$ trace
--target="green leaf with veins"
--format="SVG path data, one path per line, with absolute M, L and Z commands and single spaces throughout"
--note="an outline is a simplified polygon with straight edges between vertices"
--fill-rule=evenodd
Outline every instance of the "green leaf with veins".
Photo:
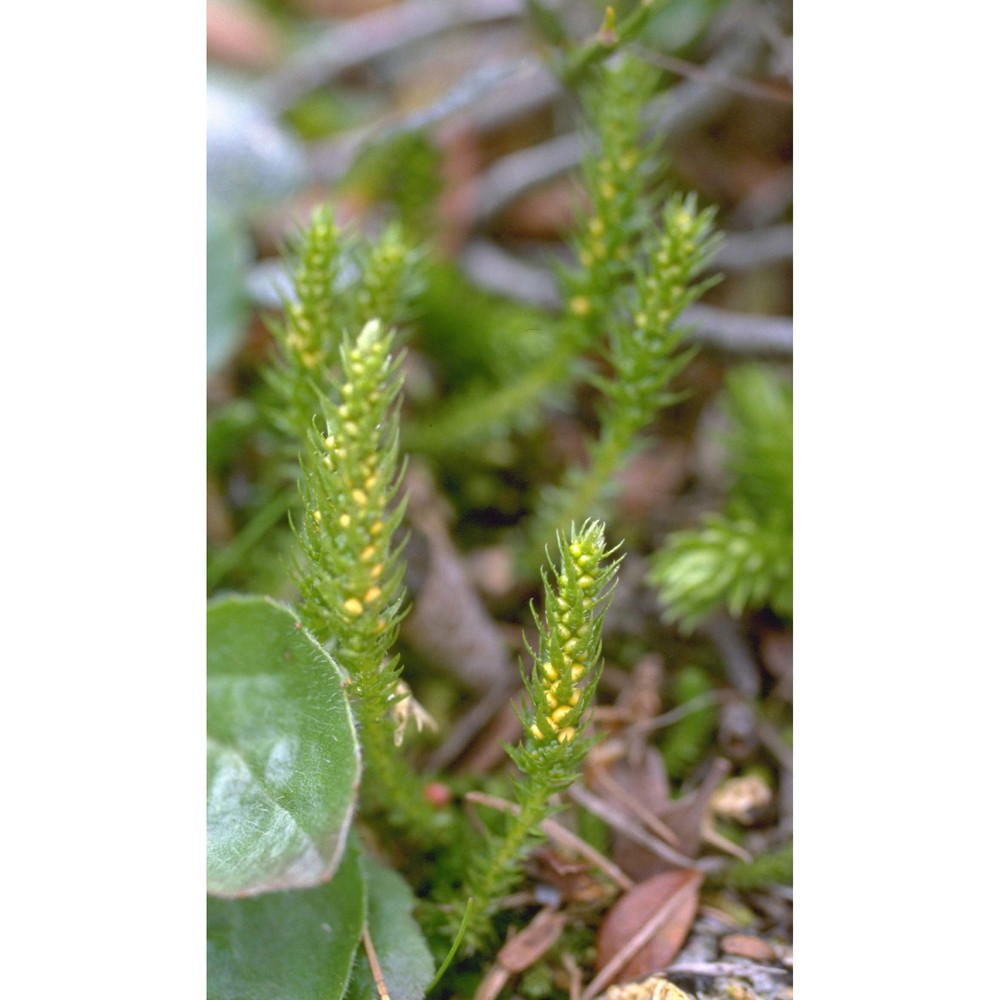
M 343 686 L 343 672 L 286 608 L 264 597 L 227 597 L 208 606 L 208 890 L 211 895 L 238 897 L 291 888 L 308 888 L 327 882 L 338 866 L 355 804 L 360 768 L 359 747 Z
M 365 885 L 356 849 L 348 846 L 333 881 L 314 889 L 269 893 L 246 900 L 208 899 L 208 1000 L 342 1000 L 365 920 Z

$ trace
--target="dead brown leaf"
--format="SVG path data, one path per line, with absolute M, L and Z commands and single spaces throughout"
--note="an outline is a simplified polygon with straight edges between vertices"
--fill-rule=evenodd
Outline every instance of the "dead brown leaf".
M 774 948 L 766 941 L 756 936 L 738 933 L 728 935 L 721 939 L 720 946 L 723 953 L 762 962 L 772 961 L 777 957 Z
M 638 884 L 623 895 L 607 914 L 598 933 L 596 967 L 599 972 L 617 965 L 613 978 L 619 982 L 645 976 L 667 967 L 680 950 L 689 932 L 698 908 L 698 891 L 703 880 L 702 873 L 691 870 L 676 870 L 660 873 Z
M 479 984 L 473 1000 L 493 1000 L 504 988 L 511 975 L 522 972 L 536 962 L 558 941 L 567 920 L 566 915 L 546 907 L 538 913 L 529 924 L 506 942 L 497 955 L 496 961 Z
M 498 961 L 510 972 L 515 973 L 522 972 L 541 958 L 559 939 L 567 919 L 565 914 L 546 908 L 539 912 L 532 921 L 501 948 L 497 956 Z
M 206 8 L 207 22 L 207 54 L 209 59 L 222 63 L 258 70 L 268 69 L 276 62 L 280 49 L 280 42 L 276 26 L 260 7 L 235 0 L 209 0 Z
M 412 463 L 406 477 L 409 500 L 407 515 L 412 534 L 407 556 L 409 562 L 407 583 L 414 595 L 412 610 L 403 623 L 403 637 L 426 658 L 454 674 L 464 685 L 482 693 L 518 675 L 502 633 L 489 614 L 468 576 L 460 554 L 450 536 L 447 507 L 427 467 Z
M 548 847 L 543 847 L 536 850 L 529 862 L 529 871 L 543 881 L 557 889 L 563 901 L 575 903 L 591 903 L 603 899 L 606 894 L 604 887 L 591 873 L 593 865 L 591 861 L 582 862 L 569 859 L 558 851 Z

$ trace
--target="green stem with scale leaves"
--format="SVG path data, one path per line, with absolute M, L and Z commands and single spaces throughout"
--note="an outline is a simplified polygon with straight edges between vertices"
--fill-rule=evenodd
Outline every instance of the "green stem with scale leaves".
M 578 776 L 591 741 L 581 735 L 600 675 L 601 629 L 620 559 L 606 548 L 603 523 L 588 520 L 579 530 L 572 526 L 568 536 L 556 534 L 560 565 L 550 562 L 551 574 L 543 573 L 544 609 L 541 615 L 532 609 L 539 629 L 539 651 L 532 652 L 533 670 L 524 678 L 528 697 L 519 714 L 525 734 L 519 746 L 506 749 L 521 773 L 514 790 L 519 811 L 505 818 L 504 833 L 487 839 L 487 848 L 472 865 L 462 898 L 473 898 L 467 914 L 466 948 L 480 948 L 490 935 L 490 920 L 500 901 L 521 878 L 521 863 L 532 845 L 540 823 L 551 811 L 549 797 L 567 788 Z

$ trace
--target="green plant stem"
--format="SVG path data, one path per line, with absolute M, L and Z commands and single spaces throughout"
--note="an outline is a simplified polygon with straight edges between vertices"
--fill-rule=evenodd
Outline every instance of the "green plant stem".
M 527 544 L 520 554 L 519 563 L 523 570 L 538 563 L 543 554 L 545 539 L 552 537 L 558 526 L 578 522 L 586 515 L 602 516 L 615 486 L 614 476 L 630 443 L 618 434 L 609 433 L 602 436 L 593 450 L 590 463 L 585 470 L 577 470 L 556 502 L 543 504 L 533 525 Z
M 598 64 L 605 60 L 623 45 L 637 38 L 652 16 L 666 6 L 669 0 L 640 0 L 639 6 L 618 25 L 615 24 L 614 9 L 609 6 L 602 27 L 595 37 L 580 47 L 556 67 L 556 72 L 568 87 L 574 87 Z
M 502 839 L 491 853 L 489 865 L 478 876 L 466 918 L 468 939 L 474 943 L 487 933 L 489 917 L 496 911 L 501 897 L 509 892 L 520 871 L 520 861 L 529 849 L 532 836 L 550 811 L 547 802 L 553 790 L 544 780 L 534 776 L 521 786 L 518 813 L 507 815 L 507 827 Z
M 370 805 L 383 807 L 393 828 L 411 831 L 413 841 L 422 841 L 424 832 L 435 825 L 435 812 L 421 795 L 422 784 L 409 762 L 393 744 L 391 725 L 377 716 L 378 706 L 368 706 L 358 713 L 360 721 L 359 727 L 365 767 L 369 770 L 371 780 L 362 788 Z
M 529 700 L 518 714 L 525 729 L 523 742 L 506 750 L 522 774 L 515 787 L 518 811 L 505 817 L 503 836 L 488 838 L 486 854 L 473 857 L 462 898 L 473 897 L 467 932 L 468 950 L 479 948 L 490 933 L 490 917 L 521 876 L 521 863 L 534 835 L 549 812 L 548 798 L 574 783 L 591 742 L 581 737 L 600 674 L 601 628 L 620 559 L 607 560 L 603 523 L 589 520 L 578 529 L 572 525 L 568 536 L 555 534 L 561 565 L 550 562 L 552 577 L 543 572 L 544 614 L 532 609 L 540 634 L 531 677 L 524 676 Z
M 679 398 L 668 390 L 669 383 L 689 362 L 694 350 L 680 347 L 684 331 L 677 323 L 682 311 L 711 285 L 712 279 L 695 282 L 714 249 L 711 209 L 697 214 L 693 196 L 684 199 L 674 196 L 663 212 L 663 228 L 656 242 L 650 241 L 643 258 L 634 265 L 633 277 L 634 293 L 624 297 L 622 315 L 610 321 L 608 360 L 612 375 L 591 378 L 605 397 L 600 406 L 601 434 L 590 448 L 590 463 L 585 469 L 571 468 L 558 488 L 550 489 L 544 496 L 521 559 L 522 569 L 536 561 L 547 538 L 558 528 L 585 515 L 607 517 L 617 475 L 637 445 L 636 439 L 659 409 Z

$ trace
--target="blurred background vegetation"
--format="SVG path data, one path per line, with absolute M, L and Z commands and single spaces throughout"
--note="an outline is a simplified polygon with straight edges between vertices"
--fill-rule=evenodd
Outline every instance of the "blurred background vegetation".
M 566 239 L 585 207 L 578 169 L 586 138 L 580 131 L 579 96 L 553 73 L 550 38 L 562 31 L 580 45 L 599 31 L 605 9 L 597 3 L 523 3 L 519 0 L 377 3 L 330 0 L 214 0 L 209 4 L 208 153 L 210 583 L 271 592 L 278 584 L 265 578 L 284 518 L 276 491 L 286 478 L 257 452 L 268 447 L 254 395 L 271 340 L 263 320 L 279 306 L 284 283 L 278 257 L 290 234 L 318 202 L 332 200 L 339 223 L 374 234 L 390 219 L 401 220 L 413 242 L 431 250 L 405 331 L 409 353 L 406 396 L 417 413 L 474 382 L 496 385 L 544 355 L 560 296 L 553 269 L 572 260 Z M 628 524 L 641 514 L 652 538 L 690 524 L 723 485 L 717 413 L 710 411 L 731 365 L 757 357 L 785 366 L 791 352 L 791 110 L 790 3 L 671 0 L 628 49 L 663 71 L 647 115 L 649 134 L 663 143 L 668 159 L 662 181 L 719 208 L 717 224 L 726 239 L 714 266 L 725 278 L 691 313 L 692 338 L 705 348 L 681 379 L 689 398 L 663 415 L 657 443 L 629 475 L 624 503 Z M 457 463 L 436 454 L 437 471 L 460 509 L 455 528 L 465 546 L 497 541 L 496 528 L 523 519 L 533 481 L 530 461 L 566 463 L 579 445 L 574 426 L 555 412 L 545 438 L 496 441 Z
M 581 90 L 570 59 L 609 29 L 603 3 L 550 0 L 210 0 L 208 7 L 208 592 L 234 590 L 296 599 L 288 571 L 297 466 L 268 419 L 269 388 L 261 373 L 274 347 L 268 327 L 289 288 L 280 260 L 289 238 L 319 203 L 332 203 L 339 225 L 373 240 L 391 222 L 421 258 L 399 334 L 406 349 L 403 447 L 411 461 L 407 584 L 417 603 L 402 636 L 406 676 L 445 736 L 420 736 L 419 751 L 428 769 L 484 774 L 503 763 L 497 739 L 511 739 L 507 669 L 516 657 L 539 579 L 516 564 L 513 540 L 537 505 L 538 494 L 581 458 L 596 425 L 595 392 L 586 382 L 518 413 L 504 432 L 464 441 L 446 428 L 451 400 L 500 388 L 548 355 L 562 303 L 558 274 L 574 262 L 573 235 L 588 208 L 579 167 L 592 137 L 581 125 Z M 790 881 L 791 795 L 791 513 L 792 112 L 791 3 L 784 0 L 670 0 L 626 48 L 659 72 L 643 118 L 648 135 L 666 154 L 650 191 L 696 192 L 700 206 L 715 205 L 723 244 L 709 270 L 724 277 L 685 317 L 698 353 L 672 386 L 681 399 L 662 412 L 620 478 L 617 510 L 607 528 L 628 554 L 607 623 L 602 700 L 623 704 L 636 686 L 634 665 L 652 657 L 656 706 L 684 708 L 676 723 L 651 735 L 675 793 L 698 786 L 718 753 L 771 791 L 767 806 L 720 820 L 725 836 L 771 866 L 758 878 L 746 865 L 719 889 L 745 892 L 715 904 L 789 933 L 791 890 L 753 897 L 760 885 Z M 463 654 L 440 640 L 442 600 L 464 608 L 469 627 Z M 638 5 L 624 2 L 614 11 L 621 26 Z M 485 667 L 468 670 L 469 648 Z M 697 532 L 715 532 L 699 550 Z

